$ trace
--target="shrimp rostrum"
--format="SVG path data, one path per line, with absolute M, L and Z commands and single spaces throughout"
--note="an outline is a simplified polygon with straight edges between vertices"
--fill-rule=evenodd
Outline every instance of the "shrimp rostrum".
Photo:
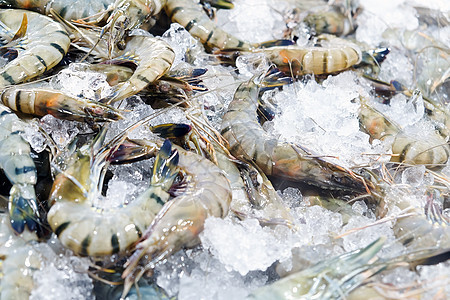
M 259 91 L 264 79 L 260 76 L 260 78 L 255 77 L 239 86 L 223 118 L 222 125 L 222 134 L 229 144 L 231 153 L 236 157 L 243 160 L 253 161 L 267 175 L 279 176 L 295 181 L 301 181 L 329 189 L 340 189 L 365 193 L 365 183 L 350 171 L 312 153 L 303 147 L 289 143 L 280 141 L 275 137 L 268 134 L 259 123 L 257 116 Z
M 129 33 L 133 29 L 138 28 L 146 22 L 152 17 L 158 14 L 164 6 L 166 2 L 165 0 L 102 0 L 98 1 L 78 0 L 71 1 L 63 0 L 36 0 L 30 1 L 20 0 L 16 1 L 8 0 L 1 0 L 0 5 L 12 8 L 20 8 L 34 10 L 42 14 L 49 15 L 53 15 L 57 14 L 68 21 L 74 21 L 82 24 L 95 25 L 103 25 L 102 31 L 111 33 L 108 38 L 111 51 L 115 44 L 119 45 L 123 44 L 123 40 Z

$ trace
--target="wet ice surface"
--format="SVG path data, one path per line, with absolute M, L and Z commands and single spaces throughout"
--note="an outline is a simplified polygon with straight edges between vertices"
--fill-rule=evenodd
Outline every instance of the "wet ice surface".
M 211 218 L 206 221 L 204 231 L 200 236 L 203 246 L 190 250 L 182 250 L 157 267 L 155 272 L 156 282 L 171 296 L 177 295 L 179 299 L 243 299 L 254 290 L 279 276 L 306 268 L 324 259 L 364 247 L 381 236 L 387 237 L 386 246 L 379 255 L 384 258 L 393 257 L 405 251 L 405 247 L 394 240 L 393 221 L 377 224 L 373 209 L 362 201 L 350 203 L 343 214 L 310 202 L 299 189 L 289 188 L 278 191 L 294 216 L 295 231 L 283 226 L 262 227 L 256 219 L 239 220 L 230 216 L 224 219 Z M 278 114 L 273 122 L 267 122 L 264 127 L 282 140 L 296 143 L 348 167 L 389 160 L 389 156 L 379 156 L 380 152 L 389 155 L 390 143 L 382 141 L 369 141 L 369 136 L 359 130 L 358 115 L 361 95 L 402 129 L 412 134 L 426 135 L 435 129 L 430 122 L 423 119 L 423 105 L 421 96 L 414 101 L 403 95 L 394 96 L 389 105 L 379 103 L 370 97 L 367 85 L 361 84 L 355 73 L 349 71 L 328 78 L 320 84 L 313 81 L 299 82 L 271 94 L 277 104 Z M 202 81 L 209 91 L 195 98 L 205 109 L 204 113 L 216 128 L 220 127 L 221 116 L 229 103 L 237 86 L 265 67 L 255 69 L 251 62 L 259 60 L 251 55 L 240 57 L 237 62 L 238 74 L 232 68 L 210 63 L 206 54 L 202 57 L 202 46 L 189 36 L 187 31 L 173 24 L 163 37 L 175 49 L 176 59 L 172 69 L 181 69 L 188 64 L 209 68 Z M 245 40 L 256 42 L 278 38 L 285 28 L 280 13 L 284 8 L 276 1 L 253 1 L 235 0 L 235 9 L 219 11 L 217 24 L 229 32 Z M 67 254 L 58 257 L 52 250 L 45 250 L 51 262 L 35 275 L 38 288 L 33 292 L 32 299 L 47 299 L 49 290 L 60 299 L 69 294 L 75 299 L 91 298 L 91 282 L 85 273 L 87 269 L 86 260 Z M 400 1 L 363 1 L 367 8 L 358 18 L 357 40 L 376 46 L 386 41 L 382 34 L 387 27 L 398 27 L 411 30 L 419 27 L 414 8 Z M 99 207 L 118 206 L 133 200 L 143 192 L 148 185 L 151 174 L 152 161 L 143 161 L 129 165 L 109 167 L 114 177 L 109 181 L 106 197 L 99 199 Z M 107 140 L 111 139 L 134 123 L 150 115 L 156 115 L 147 123 L 151 126 L 169 122 L 189 122 L 181 109 L 174 108 L 160 115 L 136 95 L 119 104 L 125 119 L 110 125 Z M 103 75 L 79 70 L 76 64 L 53 80 L 55 86 L 74 95 L 97 99 L 109 94 L 109 88 Z M 431 298 L 443 288 L 435 282 L 444 282 L 450 267 L 448 262 L 433 266 L 421 266 L 417 273 L 401 267 L 380 276 L 382 282 L 405 285 L 418 281 L 431 289 L 425 292 L 425 298 Z M 423 165 L 400 171 L 395 179 L 397 184 L 410 187 L 408 202 L 422 206 L 426 186 L 434 183 Z M 394 78 L 405 84 L 412 82 L 414 66 L 407 53 L 394 48 L 381 67 L 380 79 L 388 81 Z M 91 130 L 76 122 L 62 121 L 49 116 L 40 119 L 39 124 L 62 150 L 77 135 Z M 42 150 L 46 143 L 45 137 L 37 138 L 37 123 L 26 129 L 25 136 L 35 150 Z M 146 125 L 128 133 L 130 138 L 148 138 L 153 134 Z M 391 204 L 404 195 L 394 188 L 390 192 Z M 437 36 L 444 37 L 448 29 L 441 29 Z M 389 216 L 401 213 L 394 206 Z M 438 7 L 435 0 L 429 5 Z
M 370 162 L 373 159 L 379 159 L 376 155 L 370 154 L 385 153 L 386 145 L 380 142 L 369 143 L 369 135 L 360 131 L 358 112 L 360 107 L 359 96 L 368 97 L 368 93 L 362 85 L 358 84 L 356 75 L 351 72 L 345 72 L 335 76 L 331 76 L 320 85 L 311 79 L 305 84 L 298 82 L 286 88 L 281 92 L 276 94 L 273 98 L 280 112 L 275 118 L 271 125 L 264 125 L 273 128 L 272 134 L 280 136 L 281 141 L 292 142 L 313 151 L 312 153 L 326 156 L 340 164 L 348 167 Z
M 64 250 L 55 236 L 46 243 L 40 243 L 34 247 L 42 255 L 44 263 L 40 270 L 33 273 L 34 283 L 36 287 L 32 292 L 30 296 L 30 300 L 42 300 L 47 299 L 51 300 L 64 299 L 76 300 L 89 299 L 96 299 L 92 293 L 93 285 L 92 280 L 87 273 L 90 262 L 89 258 L 82 258 L 74 255 L 68 250 Z

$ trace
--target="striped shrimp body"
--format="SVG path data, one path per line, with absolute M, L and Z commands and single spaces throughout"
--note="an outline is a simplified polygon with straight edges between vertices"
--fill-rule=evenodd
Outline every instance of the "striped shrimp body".
M 67 21 L 76 21 L 93 25 L 106 24 L 103 28 L 104 32 L 110 31 L 109 42 L 113 41 L 113 44 L 122 44 L 123 40 L 130 31 L 139 27 L 153 16 L 158 15 L 165 4 L 166 0 L 101 0 L 97 1 L 81 0 L 34 0 L 30 1 L 24 0 L 1 0 L 0 4 L 8 7 L 29 9 L 34 10 L 46 15 L 57 14 Z
M 250 49 L 254 47 L 249 43 L 241 40 L 229 34 L 223 30 L 217 27 L 215 23 L 207 15 L 199 4 L 191 0 L 167 0 L 165 10 L 170 19 L 174 22 L 178 23 L 183 26 L 186 30 L 190 32 L 192 36 L 197 37 L 207 48 L 232 49 L 238 48 L 241 49 Z
M 287 299 L 339 299 L 344 298 L 351 291 L 363 283 L 364 279 L 372 275 L 382 268 L 372 267 L 369 263 L 375 256 L 384 244 L 385 238 L 380 238 L 365 248 L 354 251 L 329 259 L 323 261 L 309 268 L 290 275 L 271 284 L 258 289 L 251 294 L 248 299 L 268 300 Z
M 92 145 L 87 145 L 76 151 L 70 159 L 70 165 L 66 170 L 56 176 L 49 200 L 51 205 L 47 218 L 52 229 L 64 245 L 80 255 L 86 255 L 98 257 L 124 251 L 141 237 L 143 232 L 150 224 L 155 216 L 170 196 L 166 191 L 171 185 L 175 176 L 178 172 L 176 167 L 178 156 L 170 154 L 170 148 L 162 148 L 156 160 L 153 174 L 149 188 L 135 200 L 127 205 L 111 208 L 101 208 L 94 206 L 93 202 L 99 194 L 99 182 L 109 157 L 111 157 L 117 145 L 104 146 L 95 156 L 91 158 L 91 151 L 101 144 L 103 139 L 104 131 Z
M 257 118 L 259 82 L 254 78 L 239 86 L 235 93 L 234 98 L 229 105 L 228 110 L 223 117 L 222 126 L 222 134 L 229 144 L 231 153 L 236 157 L 243 160 L 253 161 L 265 174 L 283 177 L 295 181 L 303 181 L 311 184 L 330 189 L 345 189 L 364 193 L 365 189 L 364 185 L 353 173 L 322 158 L 313 156 L 312 153 L 300 146 L 281 142 L 275 137 L 269 135 L 261 126 Z
M 61 119 L 81 121 L 115 121 L 121 118 L 120 113 L 115 109 L 109 106 L 83 98 L 74 97 L 60 91 L 47 88 L 35 88 L 24 86 L 15 86 L 4 88 L 0 95 L 0 99 L 3 104 L 15 111 L 40 117 L 49 114 Z
M 308 74 L 326 74 L 343 71 L 361 62 L 362 58 L 362 53 L 360 49 L 357 45 L 345 40 L 336 37 L 321 35 L 322 39 L 320 47 L 300 47 L 295 45 L 285 46 L 278 46 L 254 49 L 252 52 L 257 53 L 262 53 L 283 72 L 296 76 Z
M 18 237 L 10 228 L 7 215 L 1 213 L 0 218 L 0 271 L 2 275 L 0 278 L 0 299 L 28 300 L 32 291 L 34 286 L 33 275 L 35 271 L 40 269 L 44 260 L 41 255 L 37 250 L 33 248 L 32 243 L 36 241 L 38 237 L 33 233 L 25 232 Z
M 381 113 L 362 101 L 359 113 L 360 124 L 363 130 L 367 132 L 373 139 L 385 139 L 388 137 L 393 137 L 392 149 L 393 155 L 390 161 L 411 164 L 423 164 L 430 168 L 441 165 L 446 163 L 450 154 L 450 148 L 443 137 L 435 131 L 429 134 L 426 138 L 422 138 L 410 135 L 401 130 L 398 126 L 389 120 Z
M 0 5 L 11 8 L 33 10 L 45 15 L 50 15 L 50 9 L 54 9 L 59 15 L 68 20 L 75 20 L 88 17 L 99 13 L 107 9 L 109 5 L 113 4 L 115 0 L 101 0 L 97 1 L 81 0 L 10 0 L 1 0 Z
M 151 83 L 154 82 L 162 76 L 170 69 L 175 57 L 174 51 L 172 49 L 167 43 L 160 39 L 146 36 L 132 36 L 127 42 L 125 49 L 119 52 L 114 61 L 126 61 L 134 63 L 137 66 L 132 76 L 127 81 L 119 83 L 115 86 L 115 90 L 111 96 L 106 99 L 107 104 L 118 101 L 133 95 L 139 92 Z
M 283 203 L 282 199 L 276 192 L 271 183 L 267 178 L 264 173 L 260 172 L 256 167 L 238 160 L 231 155 L 226 148 L 225 143 L 219 133 L 209 126 L 207 120 L 202 120 L 203 116 L 200 109 L 192 109 L 187 112 L 187 118 L 191 120 L 193 125 L 181 124 L 165 124 L 153 127 L 152 131 L 166 138 L 175 138 L 184 149 L 188 149 L 213 161 L 224 173 L 230 184 L 232 192 L 232 200 L 230 204 L 230 209 L 237 217 L 241 218 L 245 217 L 258 219 L 263 224 L 280 224 L 291 226 L 294 221 L 289 209 Z M 214 136 L 218 139 L 209 139 L 205 136 Z M 171 133 L 174 136 L 169 137 L 167 133 Z M 258 210 L 255 214 L 254 208 Z
M 124 297 L 135 280 L 139 280 L 143 273 L 152 269 L 158 263 L 177 251 L 184 247 L 192 247 L 200 243 L 198 235 L 202 232 L 205 220 L 210 216 L 223 218 L 227 215 L 232 196 L 230 185 L 223 171 L 208 160 L 194 153 L 177 148 L 179 159 L 178 165 L 183 175 L 183 188 L 178 196 L 167 202 L 158 214 L 137 245 L 135 253 L 130 257 L 125 266 L 126 268 L 122 275 L 125 280 Z M 138 267 L 140 260 L 144 266 L 142 268 Z
M 17 9 L 0 9 L 0 20 L 5 26 L 0 26 L 0 35 L 9 43 L 3 47 L 9 50 L 17 51 L 17 57 L 0 69 L 0 87 L 17 84 L 31 79 L 42 74 L 56 65 L 64 56 L 67 52 L 70 44 L 69 34 L 66 31 L 63 26 L 47 17 L 34 12 Z M 21 34 L 15 34 L 18 30 Z
M 31 150 L 30 146 L 20 135 L 24 130 L 22 122 L 16 115 L 7 108 L 0 104 L 0 166 L 4 171 L 7 177 L 13 185 L 10 192 L 9 207 L 9 213 L 12 227 L 16 232 L 22 233 L 26 225 L 32 232 L 38 228 L 38 220 L 39 215 L 34 187 L 37 179 L 36 168 L 33 160 L 30 155 Z

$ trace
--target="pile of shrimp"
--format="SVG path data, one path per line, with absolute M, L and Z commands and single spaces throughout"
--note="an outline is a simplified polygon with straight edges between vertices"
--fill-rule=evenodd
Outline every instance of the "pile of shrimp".
M 83 284 L 88 290 L 77 299 L 227 299 L 309 299 L 449 299 L 450 217 L 449 213 L 450 171 L 449 43 L 433 33 L 450 31 L 450 12 L 403 4 L 417 15 L 418 27 L 411 29 L 386 25 L 377 42 L 361 39 L 363 22 L 371 19 L 362 1 L 282 0 L 278 8 L 269 0 L 260 3 L 278 16 L 285 27 L 276 29 L 271 40 L 248 40 L 222 20 L 245 6 L 243 0 L 193 0 L 0 1 L 0 167 L 2 211 L 0 215 L 0 299 L 57 299 L 61 291 L 48 296 L 43 280 L 53 267 L 52 256 L 75 257 L 90 267 L 63 266 L 83 276 L 73 284 Z M 321 121 L 305 113 L 298 116 L 300 124 L 316 124 L 313 131 L 290 139 L 273 130 L 284 115 L 282 102 L 304 90 L 325 91 L 333 81 L 351 80 L 348 104 L 356 108 L 351 114 L 369 148 L 378 150 L 362 159 L 341 160 L 342 153 L 325 151 L 318 141 Z M 400 100 L 419 121 L 404 125 L 391 111 Z M 384 66 L 396 57 L 404 59 L 413 70 L 411 78 Z M 291 105 L 307 106 L 305 98 Z M 349 137 L 339 136 L 352 148 Z

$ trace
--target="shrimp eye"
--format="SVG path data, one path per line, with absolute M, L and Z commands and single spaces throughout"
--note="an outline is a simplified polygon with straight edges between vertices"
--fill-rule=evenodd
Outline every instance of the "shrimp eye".
M 117 46 L 119 50 L 124 50 L 126 46 L 126 45 L 125 41 L 119 41 L 118 43 L 117 41 Z

